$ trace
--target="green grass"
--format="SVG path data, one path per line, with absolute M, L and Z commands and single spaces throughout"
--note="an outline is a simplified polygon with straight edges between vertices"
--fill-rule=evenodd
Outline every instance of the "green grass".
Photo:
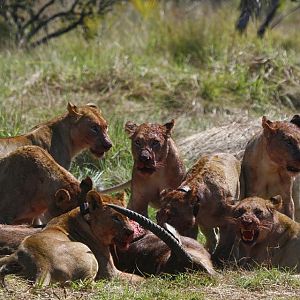
M 269 269 L 262 267 L 258 268 L 258 269 L 255 273 L 251 274 L 247 273 L 242 275 L 236 279 L 236 284 L 241 287 L 247 289 L 251 291 L 256 290 L 262 290 L 269 289 L 273 287 L 275 288 L 279 286 L 284 289 L 284 288 L 289 287 L 296 288 L 300 288 L 300 283 L 299 279 L 294 277 L 293 273 L 287 269 L 285 272 L 282 272 L 277 269 Z

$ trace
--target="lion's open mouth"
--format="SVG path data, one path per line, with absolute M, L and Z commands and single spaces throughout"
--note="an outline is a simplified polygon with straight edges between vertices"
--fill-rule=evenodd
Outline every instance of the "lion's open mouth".
M 258 230 L 250 229 L 252 230 L 245 229 L 241 229 L 240 234 L 241 232 L 241 238 L 243 242 L 247 244 L 251 244 L 255 242 L 257 238 L 259 233 Z
M 299 173 L 300 171 L 300 169 L 292 166 L 287 166 L 287 171 L 294 173 Z
M 104 156 L 105 152 L 106 151 L 102 151 L 96 150 L 92 148 L 90 148 L 90 152 L 95 156 L 100 159 L 101 158 Z

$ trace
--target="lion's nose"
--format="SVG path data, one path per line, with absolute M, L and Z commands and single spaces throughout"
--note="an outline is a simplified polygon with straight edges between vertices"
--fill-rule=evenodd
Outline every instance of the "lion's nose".
M 253 222 L 253 220 L 249 218 L 243 218 L 241 221 L 244 226 L 248 226 L 252 224 Z
M 151 160 L 151 157 L 149 152 L 147 151 L 142 151 L 142 153 L 140 155 L 140 161 L 144 162 L 148 162 L 147 161 Z
M 104 139 L 103 144 L 104 149 L 107 151 L 112 147 L 112 142 L 108 139 Z

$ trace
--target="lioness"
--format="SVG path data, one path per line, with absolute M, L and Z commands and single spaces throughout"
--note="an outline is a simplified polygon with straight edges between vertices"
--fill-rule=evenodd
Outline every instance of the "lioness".
M 88 210 L 76 208 L 69 212 L 53 219 L 48 223 L 45 229 L 35 234 L 24 239 L 16 252 L 7 257 L 0 259 L 0 274 L 3 283 L 5 275 L 13 273 L 17 265 L 22 266 L 25 277 L 36 282 L 34 284 L 43 285 L 47 285 L 53 282 L 57 282 L 64 283 L 71 280 L 103 278 L 110 279 L 114 277 L 131 280 L 141 280 L 142 278 L 136 275 L 124 273 L 116 269 L 110 253 L 109 246 L 115 244 L 124 248 L 128 247 L 133 235 L 133 230 L 127 218 L 106 205 L 112 202 L 119 205 L 125 205 L 124 198 L 113 198 L 106 196 L 102 196 L 94 191 L 90 191 L 87 195 Z
M 233 215 L 236 225 L 236 230 L 237 234 L 240 238 L 240 250 L 239 259 L 245 264 L 265 264 L 269 266 L 273 266 L 285 268 L 290 268 L 300 273 L 300 224 L 283 214 L 277 211 L 281 209 L 282 203 L 282 199 L 280 195 L 267 200 L 257 197 L 250 197 L 243 200 L 236 205 L 233 211 Z
M 176 228 L 181 235 L 189 235 L 190 230 L 195 226 L 199 225 L 206 238 L 206 246 L 209 251 L 214 253 L 214 258 L 219 260 L 226 259 L 229 255 L 234 242 L 234 233 L 230 224 L 227 219 L 231 210 L 232 201 L 239 198 L 240 187 L 239 183 L 240 163 L 233 155 L 225 153 L 203 155 L 198 161 L 188 172 L 184 180 L 176 190 L 162 191 L 161 198 L 162 207 L 157 214 L 157 220 L 159 224 L 168 223 Z M 216 227 L 220 227 L 220 239 L 217 249 L 214 251 L 217 241 L 214 231 Z
M 90 178 L 85 179 L 81 184 L 75 177 L 62 167 L 56 163 L 50 154 L 43 149 L 37 146 L 25 146 L 19 148 L 0 160 L 0 223 L 9 224 L 13 224 L 30 223 L 33 218 L 47 211 L 50 218 L 63 213 L 77 206 L 79 202 L 92 187 L 92 182 Z
M 300 115 L 295 115 L 290 122 L 284 121 L 270 121 L 264 116 L 262 119 L 262 124 L 263 130 L 249 141 L 246 147 L 242 161 L 241 172 L 241 179 L 242 185 L 241 199 L 252 196 L 258 196 L 267 199 L 274 195 L 281 195 L 283 199 L 283 205 L 280 211 L 294 219 L 295 212 L 294 203 L 292 197 L 292 186 L 295 176 L 299 174 L 300 170 Z M 296 219 L 300 221 L 300 207 L 297 201 L 297 215 Z
M 35 145 L 41 147 L 50 153 L 56 162 L 65 168 L 69 169 L 72 158 L 85 149 L 90 149 L 91 153 L 100 158 L 113 146 L 107 133 L 107 123 L 100 112 L 95 105 L 87 105 L 78 107 L 68 102 L 68 113 L 49 121 L 36 126 L 28 133 L 20 136 L 4 138 L 0 138 L 0 157 L 13 151 L 18 147 L 26 145 Z
M 134 163 L 132 172 L 131 189 L 132 193 L 128 205 L 129 208 L 146 216 L 148 215 L 148 204 L 151 203 L 155 208 L 160 208 L 159 195 L 164 188 L 175 188 L 181 183 L 185 171 L 183 163 L 179 156 L 179 154 L 175 144 L 171 137 L 171 132 L 175 123 L 173 119 L 172 121 L 163 125 L 148 123 L 144 123 L 140 125 L 128 121 L 125 126 L 125 130 L 128 134 L 132 142 L 132 152 Z

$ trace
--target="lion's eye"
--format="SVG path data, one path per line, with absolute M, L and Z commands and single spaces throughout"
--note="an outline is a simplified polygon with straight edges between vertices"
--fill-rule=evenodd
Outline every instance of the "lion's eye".
M 100 131 L 100 129 L 98 125 L 92 125 L 90 129 L 93 134 L 98 134 Z
M 245 212 L 245 210 L 243 209 L 239 209 L 234 212 L 234 217 L 237 218 L 241 217 Z
M 141 147 L 141 143 L 140 140 L 136 140 L 135 139 L 134 144 L 139 147 L 140 145 Z
M 115 223 L 120 224 L 122 223 L 118 216 L 114 215 L 113 217 L 112 215 L 112 219 Z
M 254 212 L 254 213 L 257 217 L 261 217 L 263 213 L 263 211 L 259 209 L 255 209 Z
M 154 140 L 153 142 L 152 140 L 152 147 L 156 147 L 156 148 L 160 146 L 160 142 L 158 140 Z

